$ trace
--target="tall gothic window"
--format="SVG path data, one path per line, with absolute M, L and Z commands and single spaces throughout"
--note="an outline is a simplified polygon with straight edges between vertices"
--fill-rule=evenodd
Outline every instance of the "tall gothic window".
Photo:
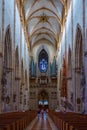
M 48 54 L 47 53 L 43 48 L 39 55 L 38 60 L 38 65 L 41 73 L 45 73 L 47 71 L 48 67 Z
M 68 55 L 68 77 L 71 78 L 72 72 L 72 67 L 71 54 L 71 48 L 69 46 Z
M 17 79 L 19 76 L 19 58 L 18 49 L 18 45 L 15 52 L 15 78 Z
M 75 54 L 75 63 L 76 69 L 78 69 L 78 71 L 80 71 L 83 65 L 83 57 L 82 59 L 83 55 L 83 51 L 82 40 L 82 33 L 80 28 L 78 24 L 77 26 L 77 30 L 76 39 Z M 77 71 L 77 70 L 76 70 L 76 71 Z
M 76 107 L 77 111 L 83 111 L 81 110 L 85 108 L 81 108 L 85 106 L 82 104 L 82 100 L 84 100 L 84 94 L 85 88 L 84 90 L 85 80 L 84 71 L 83 56 L 83 46 L 82 33 L 80 25 L 78 23 L 77 28 L 76 37 L 75 52 L 75 96 L 77 103 L 76 101 L 77 105 L 77 109 Z
M 12 49 L 11 44 L 12 40 L 11 42 L 11 36 L 10 25 L 8 25 L 5 37 L 5 41 L 4 50 L 4 64 L 5 68 L 10 68 L 12 64 Z

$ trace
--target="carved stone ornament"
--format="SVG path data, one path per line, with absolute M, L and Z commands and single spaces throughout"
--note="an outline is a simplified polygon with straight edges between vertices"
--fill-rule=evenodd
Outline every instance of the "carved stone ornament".
M 68 77 L 65 79 L 70 80 L 72 79 L 72 77 Z
M 13 70 L 13 68 L 9 67 L 4 67 L 6 73 L 12 72 Z
M 5 84 L 7 84 L 6 75 L 7 74 L 3 73 L 1 81 L 1 83 L 4 87 Z
M 0 52 L 0 57 L 3 57 L 2 52 Z
M 15 80 L 20 80 L 22 78 L 18 77 L 15 77 Z
M 76 67 L 74 70 L 76 71 L 74 72 L 81 73 L 81 67 Z
M 16 94 L 13 94 L 13 102 L 16 102 Z
M 5 100 L 5 96 L 3 94 L 1 97 L 2 102 L 3 101 Z
M 84 54 L 85 57 L 87 57 L 87 51 L 85 51 Z
M 81 99 L 79 98 L 77 98 L 77 104 L 80 104 L 81 103 Z
M 8 95 L 6 98 L 6 103 L 9 104 L 10 102 L 10 97 Z

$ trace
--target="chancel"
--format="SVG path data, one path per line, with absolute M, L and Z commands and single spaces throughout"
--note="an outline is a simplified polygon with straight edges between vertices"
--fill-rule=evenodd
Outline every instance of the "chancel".
M 0 130 L 57 130 L 87 130 L 87 0 L 0 0 Z

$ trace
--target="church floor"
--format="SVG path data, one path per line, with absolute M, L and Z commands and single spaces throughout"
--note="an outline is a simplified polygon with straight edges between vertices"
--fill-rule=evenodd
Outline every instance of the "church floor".
M 26 130 L 58 130 L 58 129 L 55 125 L 53 121 L 52 121 L 50 117 L 47 117 L 45 114 L 43 117 L 40 115 L 38 116 L 34 119 Z

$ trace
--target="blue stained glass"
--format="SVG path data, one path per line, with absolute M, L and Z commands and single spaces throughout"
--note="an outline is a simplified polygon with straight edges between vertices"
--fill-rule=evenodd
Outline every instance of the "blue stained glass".
M 48 105 L 48 100 L 45 100 L 44 103 L 44 105 Z
M 41 72 L 46 72 L 48 68 L 48 63 L 46 59 L 42 58 L 43 59 L 40 59 L 39 63 L 39 67 Z

